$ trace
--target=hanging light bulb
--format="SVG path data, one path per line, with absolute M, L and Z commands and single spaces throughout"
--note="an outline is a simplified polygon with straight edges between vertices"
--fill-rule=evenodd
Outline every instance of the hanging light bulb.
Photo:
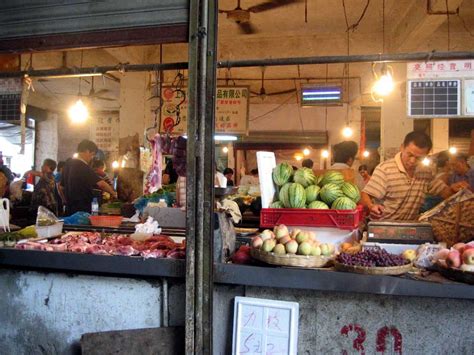
M 71 120 L 75 123 L 84 123 L 87 119 L 89 115 L 88 109 L 87 108 L 84 104 L 81 98 L 79 97 L 75 104 L 69 108 L 68 113 Z
M 351 138 L 353 135 L 353 131 L 351 127 L 347 126 L 342 130 L 342 135 L 346 138 Z
M 383 97 L 388 95 L 392 92 L 394 88 L 393 75 L 391 67 L 390 67 L 385 64 L 383 64 L 380 77 L 378 77 L 374 69 L 375 63 L 373 67 L 373 71 L 376 81 L 372 88 L 372 92 L 379 96 Z
M 449 148 L 449 153 L 453 155 L 455 155 L 457 152 L 457 148 L 453 146 Z
M 327 150 L 323 150 L 321 153 L 322 158 L 327 159 L 329 156 L 329 151 Z
M 307 148 L 306 147 L 303 151 L 303 155 L 306 156 L 308 156 L 310 154 L 310 150 Z
M 300 154 L 298 153 L 294 155 L 294 157 L 297 161 L 301 161 L 303 158 L 304 157 Z
M 117 162 L 116 160 L 112 162 L 112 167 L 114 170 L 118 169 L 120 165 L 118 161 Z
M 429 166 L 431 164 L 431 160 L 427 157 L 426 157 L 422 160 L 422 164 L 425 166 Z
M 74 153 L 73 156 L 73 158 L 78 158 L 79 154 L 78 156 L 78 153 Z
M 223 153 L 227 154 L 229 150 L 228 147 L 223 147 L 222 150 Z
M 363 157 L 367 158 L 368 156 L 369 158 L 370 152 L 366 150 L 365 150 L 363 153 Z

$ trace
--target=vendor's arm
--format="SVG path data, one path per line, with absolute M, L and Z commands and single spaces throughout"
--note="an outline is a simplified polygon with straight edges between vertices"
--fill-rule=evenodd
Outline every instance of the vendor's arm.
M 97 182 L 97 186 L 102 190 L 108 193 L 113 197 L 116 198 L 117 196 L 116 192 L 114 190 L 108 183 L 103 180 L 101 180 Z
M 387 181 L 385 172 L 379 167 L 377 167 L 369 181 L 361 193 L 361 202 L 369 211 L 372 219 L 378 219 L 382 217 L 384 212 L 384 206 L 379 204 L 374 203 L 373 199 L 382 200 L 385 196 L 387 192 L 387 187 L 386 183 Z
M 438 179 L 433 179 L 428 188 L 428 193 L 433 195 L 437 195 L 445 199 L 449 198 L 451 196 L 455 193 L 464 188 L 468 188 L 469 184 L 465 181 L 456 182 L 448 186 L 442 180 Z
M 43 173 L 40 171 L 31 170 L 26 172 L 25 172 L 23 176 L 23 178 L 25 178 L 29 175 L 31 175 L 35 177 L 41 177 L 39 178 L 43 177 Z

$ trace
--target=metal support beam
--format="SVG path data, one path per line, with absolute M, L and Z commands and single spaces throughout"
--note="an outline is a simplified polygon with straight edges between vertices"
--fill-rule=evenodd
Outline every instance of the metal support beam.
M 205 354 L 212 353 L 212 305 L 213 283 L 212 273 L 213 269 L 213 210 L 214 206 L 213 187 L 213 175 L 214 149 L 213 144 L 215 105 L 216 74 L 217 28 L 217 0 L 191 0 L 190 9 L 189 66 L 188 98 L 187 153 L 187 246 L 186 305 L 186 354 Z
M 261 59 L 255 59 L 235 61 L 221 61 L 217 63 L 217 68 L 250 67 L 273 66 L 324 64 L 368 62 L 391 62 L 398 63 L 418 61 L 429 61 L 452 60 L 474 59 L 474 52 L 434 52 L 399 53 L 338 56 L 299 57 L 289 58 Z M 188 63 L 184 62 L 176 62 L 174 63 L 129 65 L 125 64 L 121 64 L 114 66 L 107 66 L 84 68 L 65 68 L 45 70 L 18 71 L 12 72 L 0 72 L 0 78 L 17 77 L 21 77 L 25 75 L 32 77 L 62 77 L 83 76 L 98 75 L 110 72 L 127 72 L 150 71 L 188 69 Z

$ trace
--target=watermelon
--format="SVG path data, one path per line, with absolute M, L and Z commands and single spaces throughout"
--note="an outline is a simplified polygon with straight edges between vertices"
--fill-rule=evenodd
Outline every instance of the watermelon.
M 359 190 L 357 186 L 349 182 L 345 182 L 341 185 L 341 189 L 345 196 L 346 196 L 356 203 L 360 200 L 360 194 Z
M 320 188 L 319 186 L 315 185 L 310 185 L 305 189 L 306 197 L 306 203 L 308 203 L 308 204 L 316 200 L 319 194 Z
M 286 183 L 280 188 L 279 197 L 279 201 L 281 201 L 285 208 L 289 208 L 290 207 L 289 198 L 289 194 L 288 194 L 290 186 L 293 184 L 291 183 Z
M 273 170 L 272 175 L 274 183 L 278 186 L 282 186 L 286 183 L 289 182 L 290 179 L 293 174 L 293 169 L 291 165 L 287 163 L 279 163 Z
M 284 206 L 282 202 L 280 201 L 274 201 L 274 202 L 270 204 L 269 208 L 284 208 Z
M 307 207 L 307 208 L 312 209 L 329 209 L 328 205 L 321 201 L 312 201 Z
M 320 192 L 320 196 L 321 200 L 325 202 L 326 204 L 330 205 L 338 198 L 343 196 L 343 193 L 341 189 L 337 184 L 333 183 L 327 183 L 321 188 Z
M 321 182 L 323 178 L 323 175 L 314 176 L 316 177 L 316 180 L 315 185 L 321 186 Z
M 341 185 L 344 181 L 344 177 L 342 173 L 338 171 L 329 171 L 324 174 L 324 175 L 320 183 L 321 187 L 329 183 L 333 183 L 337 185 Z
M 355 202 L 349 198 L 344 196 L 338 198 L 332 203 L 331 207 L 332 209 L 341 210 L 352 210 L 356 208 L 357 206 Z
M 306 198 L 305 190 L 303 186 L 301 184 L 297 183 L 292 183 L 289 188 L 288 192 L 289 200 L 289 204 L 291 208 L 305 208 Z
M 305 168 L 307 167 L 302 167 L 296 171 L 293 178 L 295 183 L 299 183 L 300 184 L 305 188 L 310 185 L 312 185 L 316 183 L 316 178 L 312 170 L 313 169 Z

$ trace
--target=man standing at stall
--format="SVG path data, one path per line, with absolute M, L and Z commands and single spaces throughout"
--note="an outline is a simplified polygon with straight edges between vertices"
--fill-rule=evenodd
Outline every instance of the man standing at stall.
M 63 189 L 66 200 L 66 215 L 70 215 L 78 211 L 91 212 L 91 205 L 93 198 L 93 189 L 98 188 L 109 193 L 113 198 L 117 196 L 113 188 L 98 176 L 89 165 L 96 153 L 98 149 L 95 143 L 89 140 L 84 140 L 79 143 L 77 150 L 78 158 L 70 159 L 65 165 L 61 179 L 61 188 Z
M 466 181 L 469 185 L 471 190 L 474 191 L 474 168 L 471 168 L 468 164 L 468 156 L 461 153 L 459 153 L 450 158 L 450 163 L 453 173 L 449 178 L 449 183 L 451 184 L 456 183 L 462 181 Z
M 371 178 L 361 193 L 361 203 L 369 209 L 371 219 L 398 220 L 416 220 L 426 193 L 440 196 L 444 199 L 468 185 L 465 181 L 448 186 L 443 181 L 434 178 L 432 171 L 420 164 L 432 148 L 431 138 L 422 132 L 414 131 L 406 135 L 399 153 L 393 158 L 385 161 L 377 166 Z M 375 203 L 372 199 L 376 199 L 382 203 Z

